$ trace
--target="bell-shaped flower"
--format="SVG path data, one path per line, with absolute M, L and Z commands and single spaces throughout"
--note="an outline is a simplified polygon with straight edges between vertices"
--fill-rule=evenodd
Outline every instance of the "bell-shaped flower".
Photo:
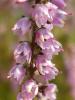
M 44 5 L 47 7 L 50 18 L 48 19 L 51 23 L 52 22 L 54 17 L 56 14 L 58 10 L 58 7 L 55 5 L 49 2 L 48 2 Z
M 36 33 L 36 36 L 35 41 L 42 49 L 46 48 L 44 46 L 46 45 L 44 45 L 46 41 L 47 40 L 51 38 L 51 39 L 54 38 L 53 34 L 51 32 L 44 28 L 39 29 Z
M 50 20 L 49 11 L 48 13 L 48 8 L 43 4 L 37 4 L 35 7 L 33 12 L 32 15 L 33 20 L 35 20 L 36 24 L 39 28 L 42 26 L 46 27 L 45 26 L 45 23 L 46 25 L 49 18 Z
M 45 42 L 46 47 L 45 45 L 45 49 L 42 50 L 42 52 L 45 56 L 47 59 L 53 59 L 51 58 L 55 55 L 58 55 L 59 52 L 63 51 L 62 45 L 57 41 L 54 39 L 50 40 L 48 40 L 46 44 Z
M 48 7 L 49 14 L 52 20 L 51 21 L 52 24 L 57 26 L 62 27 L 64 26 L 64 20 L 67 14 L 65 11 L 58 9 L 58 7 L 56 5 L 49 2 L 47 3 L 46 4 L 47 8 Z M 60 1 L 61 1 L 62 0 L 60 0 Z
M 49 80 L 55 79 L 55 75 L 56 77 L 58 74 L 58 69 L 54 67 L 56 66 L 50 61 L 46 59 L 43 55 L 39 55 L 36 60 L 35 65 L 40 74 L 42 75 L 44 79 Z
M 38 93 L 38 86 L 35 81 L 31 79 L 32 80 L 28 80 L 25 82 L 26 83 L 22 85 L 22 89 L 21 94 L 22 92 L 22 98 L 23 96 L 24 100 L 33 100 Z
M 16 63 L 22 63 L 23 64 L 27 62 L 28 63 L 30 63 L 32 54 L 31 49 L 28 43 L 26 42 L 23 42 L 19 43 L 16 47 L 14 51 L 14 57 L 16 61 Z
M 43 92 L 44 93 L 39 93 L 38 98 L 38 100 L 56 100 L 56 98 L 57 86 L 54 84 L 48 84 L 48 86 L 46 86 L 46 87 Z
M 22 18 L 16 23 L 12 29 L 12 31 L 21 36 L 23 36 L 28 32 L 31 30 L 31 22 L 29 18 L 28 17 L 24 17 Z
M 61 27 L 65 26 L 64 25 L 64 21 L 67 15 L 68 15 L 65 11 L 61 10 L 58 10 L 55 16 L 54 15 L 53 23 L 52 21 L 53 25 L 55 25 Z
M 23 80 L 25 76 L 26 71 L 21 64 L 17 64 L 14 66 L 13 67 L 9 72 L 8 77 L 9 78 L 14 81 L 13 82 L 13 83 L 20 84 L 21 84 L 21 83 Z

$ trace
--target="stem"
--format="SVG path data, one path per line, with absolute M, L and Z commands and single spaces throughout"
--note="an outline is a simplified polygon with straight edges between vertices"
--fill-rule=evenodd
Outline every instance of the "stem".
M 32 41 L 31 45 L 32 51 L 32 56 L 31 63 L 33 64 L 34 57 L 34 53 L 35 43 L 35 26 L 33 26 L 33 30 L 32 37 Z
M 32 52 L 32 56 L 30 66 L 29 70 L 30 72 L 30 78 L 33 78 L 34 73 L 35 69 L 33 66 L 34 60 L 34 56 L 35 44 L 35 36 L 36 26 L 34 22 L 33 23 L 33 27 L 32 40 L 31 46 Z

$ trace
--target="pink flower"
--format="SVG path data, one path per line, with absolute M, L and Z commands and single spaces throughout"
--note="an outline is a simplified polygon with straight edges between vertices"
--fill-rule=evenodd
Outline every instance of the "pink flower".
M 57 26 L 62 27 L 64 26 L 64 20 L 65 18 L 68 14 L 62 10 L 58 10 L 53 20 L 53 24 Z
M 55 5 L 49 2 L 45 4 L 37 4 L 34 9 L 32 15 L 33 19 L 35 20 L 36 24 L 39 28 L 42 26 L 48 29 L 49 30 L 51 30 L 53 27 L 51 23 L 53 21 L 53 17 L 54 17 L 58 9 L 56 8 L 59 8 Z M 43 9 L 44 9 L 44 10 L 43 11 Z
M 14 51 L 14 57 L 16 61 L 16 63 L 23 63 L 24 65 L 25 62 L 30 63 L 31 59 L 31 55 L 32 55 L 31 49 L 28 43 L 26 42 L 22 42 L 20 43 L 16 46 L 16 47 Z
M 55 53 L 56 52 L 61 50 L 62 49 L 62 45 L 56 40 L 51 38 L 49 39 L 44 42 L 43 43 L 43 49 L 49 49 L 53 52 Z
M 45 46 L 45 42 L 49 39 L 52 38 L 50 39 L 54 38 L 53 34 L 51 32 L 44 28 L 39 29 L 36 33 L 36 36 L 35 41 L 42 49 L 46 48 L 43 46 Z
M 34 9 L 33 13 L 32 14 L 33 20 L 35 20 L 36 24 L 39 28 L 42 26 L 46 26 L 44 25 L 48 23 L 47 22 L 50 17 L 48 12 L 48 8 L 43 4 L 37 4 Z
M 50 30 L 54 27 L 52 26 L 55 25 L 62 27 L 64 25 L 64 21 L 63 21 L 65 16 L 68 14 L 62 10 L 59 10 L 58 6 L 55 6 L 57 5 L 50 3 L 52 2 L 48 2 L 45 4 L 37 4 L 34 9 L 32 15 L 33 20 L 35 21 L 37 26 L 40 28 L 43 26 L 44 27 L 48 29 L 49 30 Z
M 56 66 L 50 61 L 46 59 L 45 58 L 43 55 L 39 55 L 36 60 L 36 61 L 35 65 L 37 69 L 39 72 L 43 77 L 44 78 L 47 80 L 51 80 L 55 78 L 55 75 L 56 77 L 58 73 L 58 69 L 54 67 Z
M 55 5 L 49 2 L 48 1 L 45 5 L 48 9 L 48 14 L 49 12 L 50 19 L 47 19 L 52 22 L 54 17 L 56 14 L 58 10 L 58 7 Z
M 34 98 L 38 93 L 38 86 L 34 80 L 29 80 L 25 82 L 26 83 L 22 85 L 22 89 L 21 94 L 22 92 L 22 96 L 24 99 L 22 100 L 33 100 Z
M 31 26 L 31 22 L 29 18 L 27 17 L 23 17 L 25 18 L 22 18 L 16 23 L 12 29 L 13 31 L 14 32 L 21 36 L 21 35 L 25 35 L 26 33 L 30 31 Z
M 43 50 L 41 51 L 44 53 L 46 52 L 46 55 L 49 54 L 49 56 L 52 56 L 53 54 L 56 54 L 62 50 L 62 45 L 57 40 L 56 41 L 53 35 L 51 32 L 49 32 L 48 30 L 43 28 L 37 31 L 36 33 L 36 39 L 35 40 L 36 43 L 38 44 Z M 47 51 L 47 52 L 46 51 Z
M 8 75 L 8 78 L 11 78 L 11 80 L 14 80 L 12 81 L 18 84 L 22 84 L 21 83 L 23 80 L 25 76 L 26 71 L 21 64 L 16 64 L 10 71 Z
M 59 8 L 55 5 L 49 2 L 47 3 L 46 4 L 47 8 L 48 7 L 49 14 L 52 19 L 51 21 L 53 25 L 60 26 L 58 27 L 63 27 L 64 25 L 64 19 L 67 14 L 67 13 L 62 10 L 58 9 Z M 60 1 L 61 1 L 62 0 L 60 0 Z
M 46 46 L 49 45 L 49 48 L 46 48 L 42 50 L 42 53 L 45 55 L 46 59 L 50 60 L 50 58 L 51 60 L 53 56 L 56 55 L 61 51 L 63 51 L 62 45 L 57 41 L 53 39 L 52 41 L 48 41 L 48 44 L 47 42 Z
M 44 91 L 43 92 L 45 93 L 39 93 L 39 98 L 37 99 L 42 100 L 56 100 L 56 94 L 57 88 L 55 84 L 48 84 L 48 87 L 47 85 Z

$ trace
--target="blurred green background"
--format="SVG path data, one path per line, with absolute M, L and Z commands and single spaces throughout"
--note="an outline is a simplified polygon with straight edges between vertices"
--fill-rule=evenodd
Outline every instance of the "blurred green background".
M 0 0 L 0 100 L 16 100 L 16 94 L 15 87 L 11 85 L 11 83 L 7 78 L 8 73 L 10 69 L 11 68 L 14 61 L 13 58 L 13 48 L 16 42 L 17 40 L 18 42 L 18 38 L 12 33 L 11 29 L 18 19 L 23 15 L 23 10 L 22 12 L 21 8 L 16 5 L 13 4 L 13 0 Z M 58 87 L 57 100 L 74 100 L 71 94 L 72 87 L 71 86 L 68 81 L 68 71 L 66 67 L 65 60 L 66 59 L 67 59 L 66 55 L 67 53 L 70 58 L 69 53 L 70 50 L 71 52 L 69 45 L 74 46 L 75 46 L 75 33 L 74 35 L 75 29 L 75 0 L 66 0 L 67 4 L 67 6 L 66 10 L 71 13 L 73 14 L 67 18 L 66 21 L 64 28 L 65 29 L 56 28 L 55 27 L 53 31 L 57 39 L 62 43 L 64 50 L 64 52 L 59 54 L 58 56 L 55 56 L 54 60 L 52 61 L 56 63 L 56 65 L 62 73 L 60 73 L 56 79 L 52 81 L 52 82 L 56 83 Z

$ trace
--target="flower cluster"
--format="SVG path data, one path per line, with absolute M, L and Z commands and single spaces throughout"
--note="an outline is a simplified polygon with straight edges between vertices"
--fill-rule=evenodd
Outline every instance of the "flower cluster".
M 15 0 L 15 3 L 22 4 L 25 12 L 25 17 L 23 17 L 16 23 L 12 29 L 13 32 L 16 33 L 19 37 L 24 36 L 29 33 L 31 33 L 32 37 L 32 41 L 22 41 L 18 43 L 14 51 L 14 58 L 16 63 L 14 67 L 10 70 L 8 77 L 19 85 L 21 86 L 20 90 L 17 97 L 17 100 L 32 100 L 36 98 L 39 100 L 56 100 L 56 94 L 57 88 L 55 84 L 51 83 L 49 83 L 49 80 L 55 79 L 59 72 L 58 70 L 52 62 L 52 60 L 53 56 L 58 54 L 59 52 L 63 50 L 61 43 L 58 42 L 55 38 L 52 32 L 53 27 L 56 26 L 63 27 L 64 25 L 64 20 L 67 14 L 67 13 L 62 10 L 66 5 L 64 1 L 65 0 Z

